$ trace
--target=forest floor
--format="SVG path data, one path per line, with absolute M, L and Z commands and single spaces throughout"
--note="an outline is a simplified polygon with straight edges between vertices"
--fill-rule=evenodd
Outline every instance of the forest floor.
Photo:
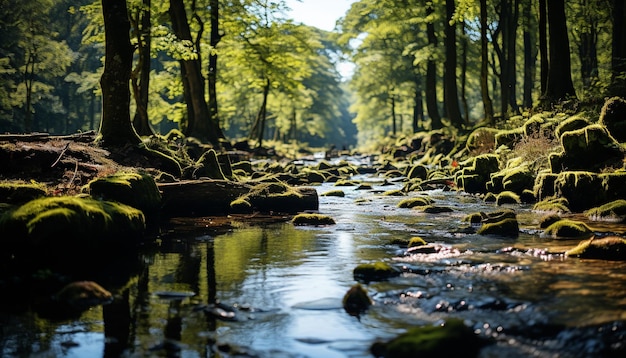
M 82 187 L 95 178 L 115 173 L 115 172 L 139 167 L 149 172 L 158 170 L 152 168 L 149 159 L 130 146 L 116 149 L 115 153 L 104 149 L 94 142 L 96 133 L 92 132 L 64 136 L 53 136 L 45 134 L 15 135 L 0 135 L 0 181 L 23 182 L 29 183 L 34 182 L 44 184 L 51 189 L 53 195 L 72 195 L 80 193 Z

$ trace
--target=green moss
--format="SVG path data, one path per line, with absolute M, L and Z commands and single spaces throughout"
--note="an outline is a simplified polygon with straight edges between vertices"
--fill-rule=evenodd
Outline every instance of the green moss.
M 331 190 L 321 194 L 321 196 L 329 196 L 340 197 L 344 197 L 345 195 L 344 191 L 342 190 Z
M 251 203 L 245 198 L 238 198 L 234 200 L 230 203 L 231 212 L 235 213 L 249 213 L 253 211 L 253 208 Z
M 569 206 L 568 208 L 569 203 L 567 199 L 562 197 L 554 198 L 556 197 L 551 197 L 538 202 L 534 204 L 533 209 L 535 211 L 543 212 L 562 213 L 569 213 L 570 211 Z
M 592 220 L 620 221 L 623 221 L 626 217 L 626 200 L 622 199 L 619 199 L 588 210 L 584 214 Z
M 476 212 L 475 213 L 471 213 L 465 216 L 462 220 L 462 221 L 471 223 L 472 224 L 477 224 L 481 223 L 484 217 L 486 217 L 486 213 Z
M 496 205 L 511 204 L 521 204 L 521 200 L 519 195 L 514 192 L 510 191 L 503 191 L 496 196 Z
M 421 209 L 424 213 L 435 214 L 452 212 L 454 211 L 453 209 L 449 207 L 442 206 L 426 205 L 428 206 L 423 206 Z
M 350 180 L 346 180 L 342 179 L 335 182 L 334 186 L 355 186 L 359 184 L 359 182 L 358 181 Z
M 358 265 L 353 271 L 353 275 L 355 280 L 363 282 L 367 282 L 384 280 L 393 277 L 400 275 L 401 271 L 393 267 L 387 263 L 378 261 L 380 262 L 362 264 Z
M 34 199 L 48 195 L 47 194 L 48 190 L 45 184 L 37 183 L 2 182 L 0 185 L 0 202 L 11 204 L 22 204 Z
M 418 236 L 410 238 L 410 239 L 407 246 L 410 248 L 411 247 L 413 247 L 427 245 L 426 241 L 422 238 Z
M 578 221 L 566 219 L 562 219 L 553 223 L 546 228 L 542 234 L 543 237 L 561 238 L 574 237 L 588 236 L 592 234 L 592 231 L 585 223 Z
M 596 259 L 613 260 L 626 261 L 626 239 L 620 237 L 610 236 L 612 237 L 598 238 L 592 237 L 591 239 L 580 242 L 578 246 L 565 252 L 567 257 L 575 257 L 589 259 Z
M 447 320 L 442 324 L 412 328 L 396 337 L 385 343 L 375 343 L 371 348 L 372 353 L 377 357 L 411 358 L 416 357 L 476 357 L 482 347 L 486 345 L 486 341 L 482 339 L 474 333 L 472 329 L 464 324 L 462 320 L 453 318 Z
M 417 197 L 409 198 L 401 200 L 397 205 L 398 208 L 411 208 L 421 206 L 425 206 L 429 205 L 433 202 L 430 198 L 423 196 L 419 196 Z
M 19 239 L 36 246 L 55 247 L 55 251 L 60 250 L 76 250 L 78 247 L 72 247 L 76 242 L 91 243 L 101 240 L 107 240 L 113 242 L 125 241 L 128 237 L 137 239 L 142 236 L 145 226 L 144 214 L 139 210 L 124 204 L 87 198 L 69 197 L 63 197 L 49 197 L 32 200 L 13 211 L 4 215 L 0 221 L 0 230 L 15 239 Z
M 294 216 L 291 221 L 295 225 L 312 225 L 316 226 L 327 225 L 332 225 L 336 223 L 330 216 L 314 213 L 301 213 Z
M 557 214 L 549 214 L 540 218 L 539 225 L 540 228 L 544 229 L 548 227 L 552 224 L 560 220 L 562 220 L 561 216 Z
M 482 225 L 477 231 L 478 234 L 483 235 L 494 235 L 510 237 L 517 237 L 519 234 L 519 227 L 517 219 L 513 218 L 506 218 L 501 220 L 493 222 L 487 222 Z
M 399 189 L 395 189 L 397 190 L 390 190 L 383 192 L 383 195 L 386 196 L 405 196 L 406 194 L 401 190 Z

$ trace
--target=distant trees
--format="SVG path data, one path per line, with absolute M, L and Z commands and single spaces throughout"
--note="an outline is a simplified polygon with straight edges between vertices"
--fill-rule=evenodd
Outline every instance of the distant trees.
M 124 128 L 101 126 L 105 137 L 117 136 L 120 130 L 135 142 L 138 138 L 178 128 L 186 134 L 218 147 L 227 138 L 247 138 L 259 147 L 267 140 L 296 141 L 322 145 L 354 144 L 355 124 L 360 144 L 427 129 L 468 128 L 479 123 L 495 124 L 534 106 L 551 108 L 569 99 L 592 103 L 609 95 L 626 95 L 626 34 L 624 2 L 613 0 L 536 0 L 362 0 L 354 2 L 333 32 L 327 32 L 285 19 L 285 1 L 251 0 L 232 2 L 217 0 L 110 0 L 117 6 L 126 3 L 130 45 L 117 48 L 126 60 L 130 51 L 130 70 L 119 68 L 122 83 L 128 81 L 130 93 L 128 120 L 122 111 L 114 118 L 124 122 Z M 123 86 L 102 73 L 104 66 L 113 66 L 105 52 L 105 31 L 102 0 L 4 0 L 13 10 L 0 15 L 0 131 L 49 131 L 55 134 L 96 128 L 98 118 L 109 118 L 126 99 L 109 97 L 111 86 Z M 351 79 L 342 79 L 334 66 L 342 57 L 352 60 L 356 66 Z

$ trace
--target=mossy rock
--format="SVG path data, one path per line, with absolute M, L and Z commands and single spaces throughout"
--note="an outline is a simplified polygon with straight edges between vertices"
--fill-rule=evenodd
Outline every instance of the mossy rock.
M 559 197 L 552 197 L 544 199 L 538 202 L 533 205 L 533 211 L 543 212 L 558 213 L 570 213 L 569 204 L 567 198 Z
M 477 234 L 484 235 L 492 235 L 508 237 L 518 237 L 519 233 L 519 227 L 518 222 L 516 218 L 505 218 L 499 221 L 491 222 L 486 222 L 477 230 Z
M 563 218 L 559 215 L 554 213 L 552 214 L 548 214 L 541 217 L 539 222 L 539 226 L 541 229 L 545 229 L 554 223 L 562 219 Z
M 399 276 L 402 272 L 398 269 L 392 266 L 387 263 L 378 261 L 380 262 L 361 264 L 354 268 L 353 273 L 354 279 L 360 282 L 365 282 L 380 281 L 388 279 L 394 277 Z
M 406 196 L 406 193 L 403 191 L 399 189 L 394 189 L 396 190 L 388 190 L 382 193 L 384 194 L 381 195 L 386 196 Z
M 309 225 L 316 226 L 335 225 L 335 220 L 331 217 L 326 215 L 314 213 L 301 213 L 294 216 L 291 221 L 295 225 Z
M 347 313 L 354 316 L 357 316 L 364 312 L 371 306 L 375 303 L 373 301 L 370 297 L 365 289 L 361 284 L 357 283 L 350 288 L 343 297 L 342 302 L 344 308 Z
M 461 220 L 464 222 L 468 222 L 473 225 L 481 223 L 484 217 L 486 217 L 486 214 L 481 212 L 475 212 L 467 215 Z
M 521 201 L 520 196 L 516 193 L 512 191 L 503 191 L 496 196 L 496 205 L 501 206 L 499 205 L 510 204 L 521 204 Z
M 36 265 L 65 265 L 82 260 L 112 259 L 106 255 L 135 247 L 143 238 L 146 226 L 143 212 L 133 207 L 117 202 L 106 201 L 90 198 L 64 196 L 60 197 L 46 197 L 33 200 L 0 217 L 0 230 L 3 234 L 3 250 L 5 254 L 10 252 L 14 253 L 17 260 L 27 258 L 36 261 Z
M 555 195 L 555 187 L 554 185 L 558 176 L 558 174 L 542 172 L 538 174 L 535 178 L 534 186 L 533 187 L 534 197 L 540 201 Z
M 622 199 L 616 200 L 588 210 L 583 213 L 590 219 L 598 221 L 608 221 L 621 222 L 626 219 L 626 200 Z
M 484 195 L 483 200 L 486 203 L 495 203 L 497 200 L 497 195 L 492 192 L 489 192 Z
M 576 114 L 566 119 L 559 123 L 555 129 L 555 137 L 560 138 L 562 134 L 568 131 L 576 130 L 584 128 L 591 124 L 593 124 L 586 118 L 585 118 L 583 114 Z
M 231 168 L 233 172 L 237 171 L 241 171 L 247 174 L 248 176 L 253 174 L 254 172 L 251 161 L 246 160 L 245 161 L 241 161 L 237 162 L 231 164 Z
M 337 180 L 339 181 L 335 182 L 334 186 L 355 186 L 359 185 L 359 182 L 354 180 L 345 180 L 341 179 L 343 180 Z
M 0 185 L 0 203 L 4 203 L 16 205 L 23 204 L 34 199 L 46 196 L 48 192 L 48 190 L 45 184 L 37 183 L 2 182 Z
M 555 182 L 555 192 L 557 197 L 562 197 L 568 200 L 570 210 L 577 212 L 581 212 L 606 202 L 606 194 L 603 187 L 602 179 L 595 173 L 583 171 L 567 171 L 559 174 Z
M 461 319 L 452 318 L 447 320 L 442 324 L 411 328 L 406 332 L 384 343 L 380 342 L 374 343 L 371 348 L 371 352 L 375 357 L 398 358 L 429 357 L 429 358 L 452 357 L 477 357 L 481 349 L 487 345 L 487 341 L 475 334 L 472 328 L 465 325 Z
M 261 183 L 254 185 L 248 193 L 241 197 L 250 203 L 254 209 L 263 212 L 293 213 L 308 210 L 317 210 L 319 206 L 318 197 L 314 188 L 310 188 L 300 187 L 296 188 L 285 183 L 279 180 Z M 314 194 L 316 195 L 309 195 L 309 193 Z
M 148 220 L 152 223 L 158 219 L 161 202 L 161 194 L 153 178 L 149 175 L 144 173 L 126 172 L 119 172 L 110 176 L 97 178 L 89 182 L 86 189 L 92 197 L 109 201 L 116 201 L 136 208 L 144 212 Z
M 525 130 L 523 126 L 508 130 L 500 130 L 495 136 L 495 148 L 499 148 L 501 146 L 505 146 L 511 149 L 522 139 L 523 139 L 525 134 Z
M 499 130 L 494 128 L 488 127 L 482 127 L 474 130 L 468 136 L 465 145 L 465 147 L 469 153 L 487 153 L 493 151 L 495 148 L 495 137 Z
M 453 212 L 454 211 L 452 208 L 445 206 L 428 205 L 421 208 L 422 212 L 430 214 L 436 214 Z
M 608 237 L 600 238 L 592 237 L 591 239 L 582 241 L 574 248 L 566 251 L 566 257 L 574 257 L 586 259 L 596 259 L 620 261 L 626 261 L 626 239 L 615 236 Z
M 418 197 L 407 198 L 400 201 L 397 205 L 398 208 L 410 208 L 426 206 L 432 204 L 432 200 L 428 197 L 424 196 L 416 196 Z
M 613 137 L 620 142 L 626 142 L 626 101 L 624 98 L 616 97 L 612 97 L 607 99 L 602 107 L 599 119 L 599 123 L 605 126 Z
M 583 237 L 592 235 L 592 231 L 587 224 L 579 221 L 567 219 L 563 219 L 555 222 L 548 226 L 541 235 L 542 237 L 561 238 L 570 238 Z
M 586 127 L 576 130 L 566 132 L 561 135 L 560 140 L 563 151 L 558 160 L 553 164 L 560 164 L 561 168 L 566 168 L 569 170 L 590 171 L 599 172 L 607 168 L 620 168 L 623 166 L 624 150 L 616 139 L 611 136 L 606 128 L 599 124 L 593 124 Z
M 425 180 L 428 176 L 428 170 L 426 166 L 422 164 L 418 164 L 411 167 L 406 176 L 409 179 L 420 179 Z
M 416 237 L 411 237 L 408 243 L 407 247 L 412 248 L 410 247 L 422 246 L 427 245 L 427 242 L 422 238 L 418 236 L 414 236 Z
M 326 192 L 321 194 L 321 196 L 326 196 L 341 197 L 345 197 L 345 192 L 342 190 L 330 190 Z
M 502 187 L 506 191 L 511 191 L 520 194 L 527 189 L 532 189 L 534 185 L 535 179 L 535 175 L 526 164 L 518 167 L 503 170 Z
M 602 173 L 598 175 L 602 183 L 602 187 L 604 191 L 606 198 L 606 202 L 626 198 L 626 171 L 621 170 L 613 172 L 606 173 Z
M 244 197 L 242 198 L 238 198 L 234 200 L 230 203 L 230 208 L 232 213 L 237 214 L 241 214 L 252 213 L 254 208 L 253 207 L 251 203 Z

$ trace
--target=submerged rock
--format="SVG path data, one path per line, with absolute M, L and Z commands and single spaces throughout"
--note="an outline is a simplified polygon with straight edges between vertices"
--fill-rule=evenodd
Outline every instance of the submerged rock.
M 626 239 L 616 236 L 612 236 L 601 238 L 596 238 L 595 236 L 590 239 L 582 241 L 575 248 L 571 249 L 566 252 L 566 257 L 574 257 L 588 259 L 598 259 L 611 260 L 626 261 Z
M 364 312 L 374 303 L 370 297 L 365 289 L 358 283 L 350 288 L 346 293 L 343 298 L 342 302 L 345 310 L 349 315 L 357 316 Z
M 402 272 L 402 271 L 384 262 L 374 262 L 376 263 L 359 264 L 353 271 L 353 275 L 355 280 L 363 282 L 367 282 L 385 280 L 394 277 L 399 276 Z
M 467 326 L 460 319 L 449 319 L 441 324 L 413 328 L 387 342 L 377 342 L 372 345 L 371 350 L 372 354 L 376 357 L 395 358 L 430 357 L 434 358 L 445 357 L 476 357 L 482 347 L 486 345 L 487 341 L 476 335 L 471 328 Z

